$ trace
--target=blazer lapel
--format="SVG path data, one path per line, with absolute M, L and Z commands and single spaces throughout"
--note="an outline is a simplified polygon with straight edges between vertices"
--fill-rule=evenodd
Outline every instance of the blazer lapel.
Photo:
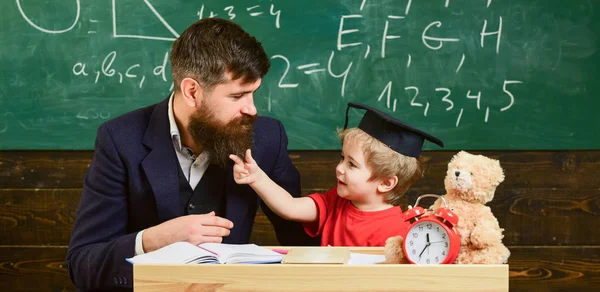
M 163 222 L 181 216 L 182 212 L 179 207 L 179 196 L 178 173 L 177 167 L 179 167 L 178 161 L 171 138 L 168 116 L 168 106 L 169 98 L 156 106 L 153 112 L 143 138 L 143 144 L 150 148 L 150 152 L 142 162 L 142 166 L 153 191 L 157 207 L 159 220 Z
M 248 185 L 237 185 L 234 180 L 232 166 L 227 168 L 225 189 L 226 195 L 226 203 L 225 216 L 234 223 L 234 227 L 230 231 L 230 235 L 223 239 L 225 243 L 247 243 L 249 234 L 252 229 L 252 220 L 248 216 L 249 210 L 257 211 L 255 206 L 257 201 L 256 196 L 251 190 Z

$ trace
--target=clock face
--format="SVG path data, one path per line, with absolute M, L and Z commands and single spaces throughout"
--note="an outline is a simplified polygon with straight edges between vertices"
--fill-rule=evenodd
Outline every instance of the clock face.
M 406 236 L 404 246 L 406 254 L 413 263 L 418 264 L 438 264 L 442 263 L 449 253 L 450 245 L 450 240 L 447 231 L 438 223 L 430 221 L 420 221 L 410 229 Z

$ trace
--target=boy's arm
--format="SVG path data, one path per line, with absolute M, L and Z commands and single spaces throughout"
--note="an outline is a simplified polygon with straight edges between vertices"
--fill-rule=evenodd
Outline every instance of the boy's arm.
M 230 155 L 230 157 L 235 163 L 233 170 L 236 183 L 241 184 L 249 184 L 268 206 L 272 210 L 283 219 L 301 222 L 312 222 L 318 220 L 317 209 L 312 199 L 307 197 L 295 198 L 284 189 L 273 181 L 269 177 L 257 164 L 251 155 L 251 149 L 246 150 L 246 160 L 245 162 L 236 155 Z

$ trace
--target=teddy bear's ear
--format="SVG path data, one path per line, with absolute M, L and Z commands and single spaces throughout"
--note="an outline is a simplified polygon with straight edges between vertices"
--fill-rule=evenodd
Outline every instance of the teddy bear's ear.
M 495 181 L 499 184 L 503 182 L 505 178 L 503 169 L 502 168 L 500 164 L 499 160 L 492 159 Z
M 461 159 L 459 158 L 468 154 L 468 153 L 462 150 L 457 153 L 451 158 L 450 163 L 453 163 L 455 161 Z

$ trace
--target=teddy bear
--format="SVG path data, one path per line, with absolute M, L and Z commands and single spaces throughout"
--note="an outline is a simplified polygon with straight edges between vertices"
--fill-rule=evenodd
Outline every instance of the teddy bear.
M 482 155 L 474 155 L 464 151 L 459 151 L 450 161 L 444 182 L 446 193 L 443 197 L 451 209 L 459 218 L 458 223 L 455 227 L 461 238 L 460 251 L 454 263 L 461 264 L 501 264 L 506 263 L 510 255 L 510 251 L 502 243 L 504 229 L 500 228 L 498 221 L 486 204 L 492 200 L 497 186 L 504 181 L 504 174 L 499 161 Z M 409 263 L 404 257 L 402 247 L 403 238 L 399 236 L 389 237 L 384 248 L 385 263 Z M 441 207 L 445 207 L 441 199 L 437 199 L 430 208 L 434 211 Z

